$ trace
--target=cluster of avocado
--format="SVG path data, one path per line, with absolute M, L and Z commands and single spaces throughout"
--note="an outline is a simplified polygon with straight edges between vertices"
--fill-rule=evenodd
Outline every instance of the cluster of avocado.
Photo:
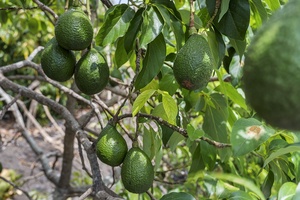
M 58 19 L 55 25 L 55 36 L 46 45 L 41 58 L 41 65 L 44 72 L 47 76 L 53 80 L 61 82 L 67 81 L 74 75 L 75 82 L 80 91 L 88 95 L 96 94 L 103 90 L 107 84 L 109 79 L 109 69 L 106 61 L 102 54 L 94 48 L 89 48 L 93 39 L 93 27 L 87 15 L 78 7 L 73 7 L 61 15 Z M 87 50 L 76 63 L 76 59 L 73 51 L 85 50 L 86 48 Z

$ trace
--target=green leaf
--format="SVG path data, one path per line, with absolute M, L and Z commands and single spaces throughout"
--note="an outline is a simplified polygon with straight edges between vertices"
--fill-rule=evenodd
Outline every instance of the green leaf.
M 255 19 L 256 25 L 256 27 L 260 27 L 262 24 L 262 22 L 266 21 L 268 17 L 268 14 L 261 0 L 254 0 L 250 2 L 251 4 L 251 9 L 253 13 Z
M 240 40 L 230 39 L 230 44 L 233 46 L 236 51 L 236 52 L 240 57 L 241 59 L 245 51 L 247 44 L 246 40 Z
M 279 0 L 264 0 L 265 2 L 272 11 L 274 11 L 280 8 L 281 7 L 280 2 Z
M 163 107 L 168 118 L 168 122 L 174 125 L 176 125 L 176 118 L 178 113 L 178 109 L 176 101 L 166 92 L 160 91 L 161 90 L 157 91 L 162 95 L 162 101 Z
M 159 117 L 166 121 L 168 121 L 168 117 L 164 108 L 163 103 L 161 103 L 157 105 L 156 106 L 152 111 L 151 114 L 155 116 Z
M 151 42 L 157 37 L 159 36 L 163 28 L 164 24 L 164 23 L 163 19 L 161 15 L 157 10 L 158 9 L 153 9 L 156 7 L 150 6 L 143 14 L 143 21 L 141 29 L 140 44 L 141 47 L 144 47 Z
M 272 188 L 274 183 L 274 173 L 270 170 L 262 186 L 262 192 L 263 192 L 265 197 L 270 197 Z
M 178 132 L 174 132 L 170 138 L 168 143 L 170 147 L 170 150 L 173 151 L 177 148 L 179 142 L 180 142 L 186 138 L 179 133 Z
M 229 6 L 230 0 L 223 0 L 221 3 L 220 13 L 219 16 L 218 21 L 219 23 L 222 18 L 227 12 L 229 8 Z
M 129 52 L 129 56 L 124 47 L 124 45 L 125 39 L 126 38 L 122 37 L 118 39 L 116 46 L 115 57 L 114 55 L 115 62 L 118 68 L 122 66 L 123 64 L 127 62 L 130 57 L 131 52 L 130 54 Z
M 296 188 L 296 191 L 294 197 L 293 196 L 292 200 L 299 200 L 300 194 L 300 184 L 299 182 Z
M 201 146 L 200 148 L 201 144 L 199 142 L 196 148 L 193 152 L 191 152 L 192 154 L 192 164 L 191 162 L 189 173 L 188 172 L 189 177 L 193 177 L 194 175 L 195 174 L 205 169 L 205 165 L 204 162 L 205 162 L 202 157 L 201 150 Z M 191 151 L 191 149 L 189 150 Z
M 230 195 L 229 200 L 252 200 L 250 199 L 254 200 L 256 198 L 254 198 L 246 192 L 245 192 L 241 190 L 239 191 L 234 192 Z
M 172 192 L 170 193 L 165 195 L 159 200 L 196 200 L 192 195 L 184 192 Z
M 124 37 L 124 47 L 127 53 L 131 52 L 135 43 L 135 41 L 140 30 L 141 26 L 143 22 L 143 18 L 142 16 L 144 12 L 145 9 L 144 8 L 140 8 L 136 13 L 131 21 L 127 31 Z
M 166 7 L 171 14 L 179 20 L 181 20 L 181 18 L 180 14 L 177 9 L 176 6 L 175 6 L 173 1 L 167 0 L 152 0 L 151 2 L 156 4 L 160 4 Z
M 202 140 L 199 142 L 200 146 L 200 150 L 202 158 L 204 162 L 204 164 L 208 170 L 214 170 L 215 168 L 217 155 L 217 151 L 215 147 Z
M 285 154 L 297 151 L 300 151 L 300 143 L 297 143 L 289 145 L 284 148 L 281 148 L 274 152 L 266 159 L 265 160 L 263 167 L 267 166 L 271 161 Z
M 226 82 L 222 82 L 222 84 L 214 89 L 217 91 L 221 91 L 220 92 L 228 97 L 235 103 L 241 107 L 246 110 L 248 109 L 247 106 L 246 102 L 242 95 L 237 91 L 237 89 L 232 86 L 232 84 Z
M 263 194 L 259 188 L 251 181 L 245 178 L 240 177 L 236 175 L 223 173 L 209 173 L 209 175 L 217 179 L 223 180 L 235 183 L 240 185 L 250 190 L 255 194 L 262 200 L 265 200 L 265 198 Z
M 208 32 L 207 33 L 208 37 L 208 41 L 212 54 L 214 58 L 214 63 L 215 68 L 219 68 L 223 59 L 225 55 L 225 44 L 221 34 L 216 30 L 215 32 L 210 31 Z
M 161 139 L 159 134 L 150 126 L 149 125 L 149 129 L 145 127 L 144 126 L 143 133 L 143 149 L 148 156 L 149 156 L 150 160 L 151 160 L 155 157 L 156 153 L 160 150 L 161 146 Z
M 181 16 L 183 23 L 188 26 L 190 22 L 190 12 L 189 10 L 185 10 L 181 9 L 183 10 L 179 10 L 179 12 Z M 201 19 L 196 15 L 194 17 L 195 28 L 197 29 L 201 29 L 199 28 L 203 27 Z
M 283 184 L 280 188 L 278 193 L 278 197 L 277 199 L 291 200 L 294 196 L 296 191 L 297 185 L 295 183 L 291 182 L 287 182 Z
M 168 142 L 174 131 L 174 130 L 164 125 L 159 125 L 161 126 L 162 134 L 162 141 L 164 145 L 165 146 L 166 146 Z
M 185 40 L 185 35 L 183 31 L 181 22 L 179 21 L 175 18 L 174 19 L 172 18 L 171 24 L 171 28 L 174 33 L 176 41 L 177 52 L 178 51 L 179 51 L 183 45 L 183 41 Z
M 147 90 L 146 90 L 141 93 L 135 100 L 133 104 L 132 113 L 133 117 L 134 116 L 138 113 L 148 100 L 155 92 L 157 90 L 151 89 Z
M 228 11 L 224 14 L 220 21 L 219 20 L 218 22 L 221 10 L 220 8 L 216 17 L 215 17 L 213 22 L 216 28 L 223 34 L 229 37 L 234 39 L 243 40 L 245 39 L 245 35 L 249 25 L 250 19 L 250 8 L 249 1 L 247 0 L 230 0 Z M 209 12 L 210 16 L 214 15 L 216 1 L 206 0 L 207 7 Z M 223 0 L 222 3 L 223 5 Z
M 135 89 L 138 90 L 144 87 L 149 83 L 151 82 L 154 77 L 158 74 L 160 70 L 163 65 L 166 55 L 166 46 L 164 38 L 162 34 L 161 34 L 153 40 L 148 46 L 147 51 L 145 57 L 143 61 L 143 67 L 139 74 L 138 74 L 137 78 L 135 82 Z
M 174 75 L 170 74 L 165 74 L 159 82 L 159 89 L 165 91 L 166 91 L 171 95 L 175 94 L 175 93 L 177 90 L 179 86 L 178 85 L 175 79 Z
M 205 134 L 203 130 L 199 129 L 196 129 L 190 124 L 187 125 L 187 130 L 188 136 L 191 141 L 193 141 L 201 137 Z
M 228 105 L 226 100 L 222 95 L 215 93 L 213 93 L 210 97 L 210 99 L 206 101 L 207 103 L 207 107 L 205 113 L 203 127 L 204 132 L 212 139 L 216 141 L 226 143 L 228 142 L 226 124 L 228 117 Z M 219 150 L 220 155 L 224 160 L 228 155 L 228 149 L 221 149 L 223 150 Z
M 234 156 L 239 156 L 244 155 L 254 150 L 261 144 L 266 141 L 269 137 L 273 135 L 275 132 L 274 130 L 270 128 L 265 126 L 259 121 L 253 118 L 243 119 L 245 118 L 239 118 L 234 124 L 232 130 L 231 137 L 231 142 L 233 150 Z
M 111 12 L 109 12 L 105 19 L 105 20 L 98 33 L 95 39 L 96 39 L 96 44 L 100 46 L 104 46 L 111 43 L 115 42 L 117 38 L 124 36 L 130 24 L 130 22 L 134 16 L 134 10 L 127 5 L 125 4 L 119 4 L 121 5 L 116 5 Z

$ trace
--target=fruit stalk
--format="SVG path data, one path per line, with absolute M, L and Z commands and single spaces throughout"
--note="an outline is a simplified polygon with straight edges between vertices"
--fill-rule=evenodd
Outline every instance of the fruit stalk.
M 195 11 L 194 4 L 194 0 L 190 0 L 190 15 L 189 30 L 189 35 L 191 35 L 195 33 L 197 33 L 197 31 L 195 27 L 194 16 Z

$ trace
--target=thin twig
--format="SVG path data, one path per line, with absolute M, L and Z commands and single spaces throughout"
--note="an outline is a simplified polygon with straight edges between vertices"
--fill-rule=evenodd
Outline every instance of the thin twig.
M 186 129 L 185 131 L 185 129 L 169 123 L 169 122 L 166 121 L 159 117 L 143 113 L 138 113 L 137 116 L 142 117 L 148 118 L 156 121 L 160 124 L 162 124 L 177 132 L 186 138 L 188 138 L 188 134 Z M 202 140 L 218 148 L 222 148 L 231 147 L 231 144 L 218 142 L 203 136 L 198 139 L 201 140 Z M 124 114 L 119 116 L 118 119 L 121 120 L 125 118 L 133 117 L 132 116 L 131 112 L 130 114 Z
M 213 22 L 218 13 L 219 9 L 221 5 L 221 1 L 223 0 L 214 0 L 216 1 L 215 8 L 213 15 L 207 23 L 206 27 L 204 28 L 206 29 L 210 28 L 209 27 Z
M 58 19 L 58 15 L 50 8 L 38 0 L 33 0 L 33 2 L 35 2 L 41 9 L 42 10 L 45 12 L 47 12 L 51 14 L 55 19 L 56 20 Z
M 22 95 L 18 94 L 13 98 L 15 99 L 12 99 L 12 101 L 5 105 L 2 109 L 2 111 L 0 115 L 0 120 L 2 120 L 5 114 L 8 110 L 21 96 Z
M 19 190 L 24 193 L 26 197 L 30 200 L 32 200 L 32 199 L 27 191 L 24 190 L 18 186 L 7 179 L 1 176 L 0 175 L 0 179 L 1 179 L 12 186 L 13 187 L 18 190 Z

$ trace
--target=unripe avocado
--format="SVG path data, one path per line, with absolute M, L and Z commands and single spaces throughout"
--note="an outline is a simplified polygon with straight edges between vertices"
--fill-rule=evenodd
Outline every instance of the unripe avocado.
M 204 37 L 198 34 L 192 34 L 188 39 L 184 45 L 179 51 L 174 61 L 173 69 L 174 75 L 176 79 L 180 86 L 189 90 L 196 90 L 203 89 L 208 83 L 212 73 L 213 67 L 213 60 L 208 43 Z
M 44 72 L 49 78 L 56 81 L 63 82 L 68 80 L 73 76 L 75 68 L 76 60 L 75 56 L 72 51 L 68 50 L 65 49 L 58 45 L 58 44 L 55 38 L 52 38 L 46 45 L 41 57 L 41 65 Z
M 58 19 L 55 25 L 55 34 L 59 45 L 66 49 L 71 50 L 82 50 L 86 48 L 91 44 L 93 37 L 93 28 L 91 23 L 88 17 L 80 8 L 74 7 L 62 14 Z
M 261 28 L 257 33 L 250 44 L 246 54 L 243 78 L 244 89 L 246 98 L 250 105 L 257 113 L 263 119 L 272 126 L 284 129 L 293 130 L 300 130 L 300 58 L 299 54 L 300 50 L 300 28 L 299 24 L 300 14 L 300 0 L 290 0 L 283 8 L 272 15 L 269 20 Z
M 96 146 L 96 152 L 98 157 L 102 162 L 107 164 L 111 166 L 116 166 L 120 165 L 123 161 L 125 157 L 128 150 L 127 144 L 125 140 L 113 125 L 108 124 L 101 132 Z
M 121 169 L 121 177 L 124 187 L 129 191 L 133 193 L 143 193 L 145 192 L 152 186 L 154 178 L 154 169 L 152 165 L 151 161 L 144 151 L 137 147 L 132 147 L 128 152 L 123 162 Z
M 108 83 L 109 77 L 109 69 L 107 63 L 105 59 L 96 49 L 92 48 L 82 56 L 76 65 L 75 70 L 74 76 L 75 82 L 80 91 L 88 95 L 92 95 L 98 93 L 103 90 Z

